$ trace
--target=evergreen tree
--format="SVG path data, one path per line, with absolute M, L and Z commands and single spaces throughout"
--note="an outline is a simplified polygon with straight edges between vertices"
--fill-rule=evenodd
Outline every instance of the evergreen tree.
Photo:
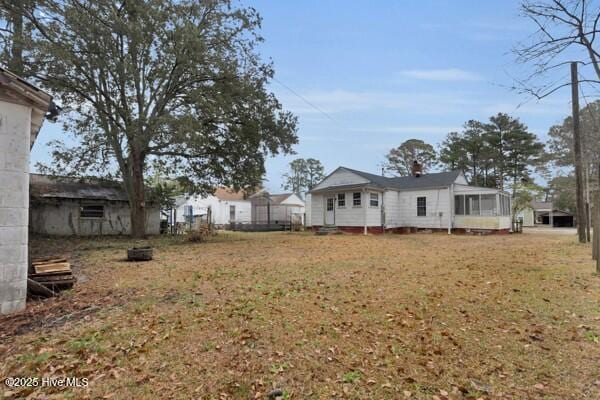
M 487 187 L 497 187 L 503 190 L 507 182 L 514 186 L 523 180 L 529 180 L 532 168 L 540 165 L 544 152 L 544 146 L 533 133 L 528 132 L 528 128 L 517 119 L 505 114 L 500 113 L 495 116 L 491 117 L 488 123 L 471 120 L 465 123 L 462 133 L 450 132 L 440 147 L 440 163 L 447 169 L 462 169 L 471 184 Z
M 424 173 L 431 169 L 435 164 L 437 157 L 435 150 L 432 146 L 419 139 L 409 139 L 396 148 L 392 149 L 386 156 L 387 161 L 385 165 L 387 169 L 401 176 L 410 176 L 412 172 L 412 167 L 415 160 L 420 163 Z
M 324 168 L 319 160 L 311 158 L 307 159 L 299 158 L 290 162 L 289 167 L 289 171 L 283 175 L 284 180 L 285 180 L 282 186 L 285 190 L 290 190 L 301 196 L 303 192 L 310 189 L 324 178 Z

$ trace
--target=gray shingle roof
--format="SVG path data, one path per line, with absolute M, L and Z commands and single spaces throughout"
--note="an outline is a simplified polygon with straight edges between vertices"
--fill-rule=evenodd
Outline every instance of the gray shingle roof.
M 54 177 L 46 175 L 36 174 L 30 174 L 30 196 L 33 198 L 54 198 L 77 199 L 86 199 L 116 201 L 128 201 L 127 194 L 120 183 L 116 182 L 105 181 L 97 179 L 82 179 L 67 177 Z
M 341 167 L 344 169 L 354 173 L 370 181 L 374 184 L 383 188 L 402 189 L 416 189 L 425 188 L 446 187 L 454 183 L 461 173 L 459 170 L 439 173 L 424 174 L 419 177 L 410 176 L 389 178 L 382 176 L 351 169 L 346 167 Z

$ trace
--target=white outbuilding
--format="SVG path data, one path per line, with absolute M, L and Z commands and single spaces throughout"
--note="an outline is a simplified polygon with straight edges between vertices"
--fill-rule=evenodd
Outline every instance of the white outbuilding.
M 246 193 L 242 191 L 237 191 L 227 188 L 217 188 L 213 195 L 204 195 L 186 194 L 175 199 L 176 208 L 173 217 L 177 223 L 184 223 L 189 224 L 201 221 L 206 221 L 209 215 L 212 223 L 218 227 L 224 227 L 229 224 L 249 223 L 251 220 L 251 204 L 247 197 Z

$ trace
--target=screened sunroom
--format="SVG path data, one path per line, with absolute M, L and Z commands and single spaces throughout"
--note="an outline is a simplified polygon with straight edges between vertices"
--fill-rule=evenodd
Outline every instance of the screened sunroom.
M 454 216 L 453 227 L 466 230 L 473 229 L 482 229 L 509 230 L 511 226 L 511 199 L 508 193 L 494 189 L 470 187 L 463 186 L 454 190 Z

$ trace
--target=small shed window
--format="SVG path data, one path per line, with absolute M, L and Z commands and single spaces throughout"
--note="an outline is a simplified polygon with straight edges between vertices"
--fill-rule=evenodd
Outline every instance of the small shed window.
M 370 193 L 370 206 L 373 207 L 378 207 L 379 205 L 379 195 L 376 193 Z
M 102 205 L 85 205 L 80 207 L 80 217 L 83 218 L 103 218 L 104 216 L 104 206 Z
M 417 216 L 426 216 L 426 197 L 417 197 Z
M 354 192 L 353 195 L 353 206 L 358 207 L 362 206 L 361 205 L 361 193 L 359 192 Z
M 345 193 L 341 193 L 337 195 L 338 208 L 339 207 L 345 207 Z

